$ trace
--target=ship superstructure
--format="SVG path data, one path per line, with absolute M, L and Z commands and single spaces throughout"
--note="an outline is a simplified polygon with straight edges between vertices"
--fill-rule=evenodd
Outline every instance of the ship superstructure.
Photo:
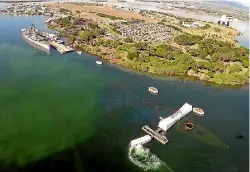
M 45 32 L 43 32 L 37 29 L 33 23 L 30 28 L 26 29 L 22 29 L 21 32 L 24 38 L 30 42 L 47 50 L 50 50 L 50 41 L 53 39 L 57 39 L 56 35 L 52 34 L 49 34 Z
M 31 43 L 40 47 L 46 50 L 46 51 L 50 51 L 50 47 L 52 46 L 53 47 L 62 54 L 74 51 L 74 49 L 68 46 L 66 46 L 62 43 L 65 41 L 58 39 L 58 38 L 55 34 L 47 33 L 48 32 L 43 32 L 36 28 L 34 24 L 32 24 L 30 28 L 26 29 L 22 29 L 21 32 L 24 38 Z

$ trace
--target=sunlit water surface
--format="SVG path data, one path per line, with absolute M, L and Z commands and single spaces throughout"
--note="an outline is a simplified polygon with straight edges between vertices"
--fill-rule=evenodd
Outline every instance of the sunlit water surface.
M 30 17 L 23 17 L 0 16 L 0 130 L 0 171 L 58 171 L 62 170 L 71 171 L 84 171 L 91 172 L 96 171 L 133 172 L 145 170 L 157 170 L 152 162 L 147 168 L 142 168 L 130 161 L 128 145 L 131 140 L 143 135 L 141 127 L 147 124 L 155 128 L 160 116 L 165 117 L 171 114 L 186 102 L 204 109 L 206 114 L 203 118 L 191 114 L 182 121 L 192 120 L 196 125 L 199 132 L 192 131 L 188 133 L 183 130 L 183 123 L 179 123 L 169 130 L 167 134 L 169 142 L 166 146 L 154 141 L 144 146 L 146 152 L 139 150 L 132 155 L 142 161 L 148 156 L 163 164 L 165 170 L 179 172 L 236 172 L 248 170 L 248 126 L 249 122 L 248 115 L 248 88 L 228 88 L 211 85 L 198 81 L 193 81 L 189 79 L 180 79 L 172 77 L 153 77 L 132 72 L 104 63 L 102 67 L 94 65 L 98 57 L 86 54 L 79 56 L 74 53 L 62 55 L 53 50 L 50 56 L 39 50 L 33 48 L 20 36 L 20 29 L 28 27 L 33 23 L 42 30 L 49 31 L 44 24 L 45 17 L 36 16 Z M 155 96 L 148 93 L 147 89 L 150 85 L 159 88 L 159 95 Z M 235 139 L 238 134 L 246 136 L 242 139 Z

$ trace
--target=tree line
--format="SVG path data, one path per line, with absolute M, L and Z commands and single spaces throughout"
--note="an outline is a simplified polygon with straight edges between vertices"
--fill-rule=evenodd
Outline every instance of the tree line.
M 134 42 L 132 38 L 128 38 L 117 40 L 106 39 L 104 35 L 106 31 L 101 28 L 94 22 L 89 22 L 87 27 L 84 29 L 79 29 L 75 24 L 81 25 L 85 23 L 81 20 L 69 17 L 70 18 L 62 18 L 56 22 L 68 32 L 74 33 L 68 37 L 71 44 L 77 42 L 77 48 L 83 48 L 85 44 L 92 46 L 95 51 L 100 51 L 100 47 L 105 47 L 113 50 L 117 52 L 124 52 L 126 55 L 122 65 L 129 68 L 139 71 L 163 75 L 191 75 L 200 77 L 200 78 L 221 84 L 229 84 L 233 85 L 238 84 L 243 84 L 248 81 L 249 51 L 247 48 L 218 40 L 196 35 L 184 34 L 179 35 L 174 38 L 175 43 L 183 47 L 186 51 L 182 51 L 168 44 L 154 44 L 143 42 Z

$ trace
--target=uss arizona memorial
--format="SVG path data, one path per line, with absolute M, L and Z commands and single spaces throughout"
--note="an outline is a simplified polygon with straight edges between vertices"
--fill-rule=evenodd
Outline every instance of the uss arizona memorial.
M 174 124 L 180 120 L 189 113 L 193 110 L 193 108 L 191 104 L 185 103 L 182 107 L 173 114 L 170 116 L 166 118 L 159 118 L 161 119 L 159 123 L 158 124 L 158 128 L 155 130 L 151 129 L 150 127 L 146 125 L 141 128 L 148 134 L 144 136 L 133 140 L 131 141 L 129 146 L 132 147 L 140 147 L 144 144 L 149 142 L 153 139 L 155 139 L 162 143 L 162 144 L 166 144 L 168 141 L 168 140 L 165 135 L 166 135 L 167 130 L 171 128 Z

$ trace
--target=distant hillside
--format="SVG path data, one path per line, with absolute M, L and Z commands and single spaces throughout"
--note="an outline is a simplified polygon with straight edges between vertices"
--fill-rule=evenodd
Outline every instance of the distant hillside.
M 38 2 L 49 1 L 47 0 L 0 0 L 0 4 L 2 2 L 8 3 L 9 1 L 9 3 L 16 2 Z
M 217 4 L 218 5 L 225 6 L 238 9 L 241 10 L 248 11 L 249 8 L 245 6 L 238 2 L 232 1 L 210 1 L 209 3 Z

